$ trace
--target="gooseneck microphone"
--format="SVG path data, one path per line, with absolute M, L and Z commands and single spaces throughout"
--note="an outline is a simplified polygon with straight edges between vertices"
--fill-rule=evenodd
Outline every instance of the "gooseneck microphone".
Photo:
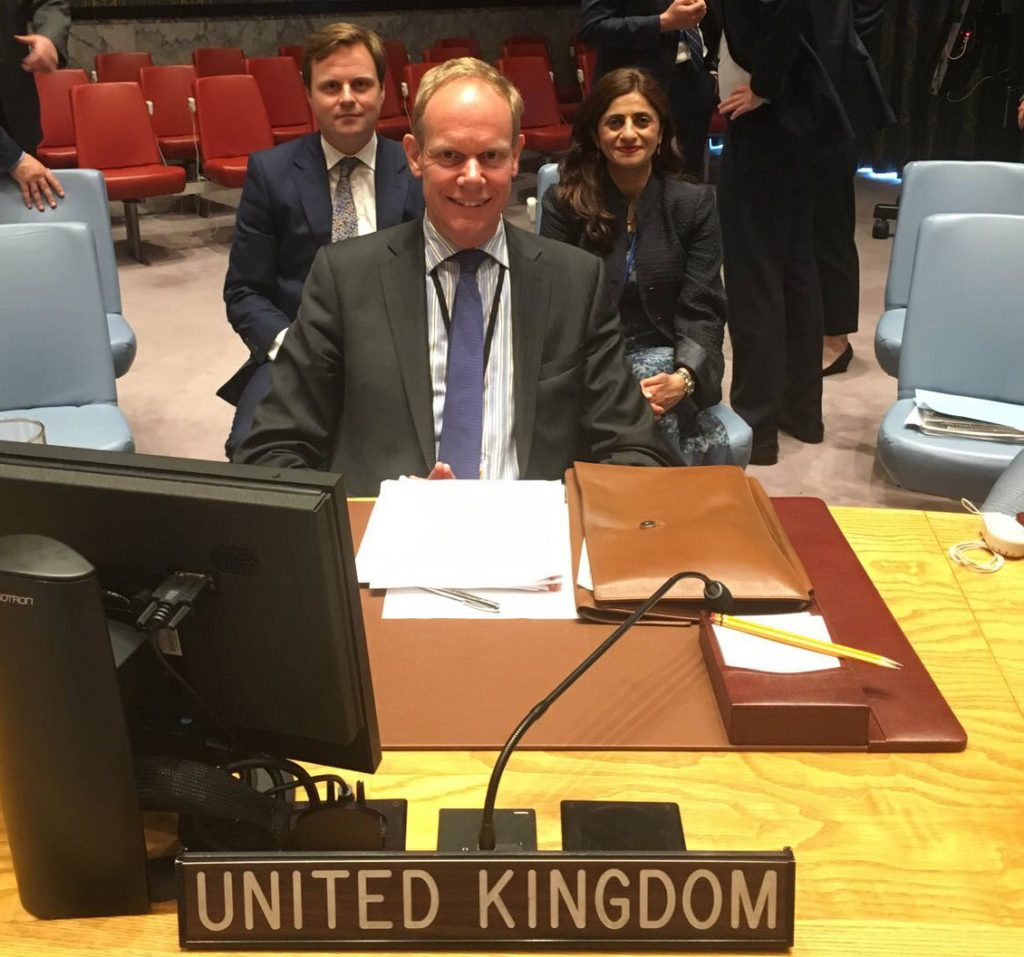
M 600 658 L 655 605 L 659 602 L 674 585 L 683 579 L 695 578 L 704 582 L 703 600 L 707 610 L 726 614 L 732 611 L 733 599 L 730 591 L 723 583 L 696 571 L 683 571 L 673 575 L 654 591 L 633 613 L 551 692 L 535 706 L 512 732 L 497 759 L 490 778 L 483 808 L 478 841 L 478 850 L 494 851 L 496 843 L 494 818 L 497 793 L 503 771 L 515 748 L 524 735 L 558 698 Z

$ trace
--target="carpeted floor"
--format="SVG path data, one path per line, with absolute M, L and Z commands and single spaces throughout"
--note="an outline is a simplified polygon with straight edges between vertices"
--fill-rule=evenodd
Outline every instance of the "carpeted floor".
M 245 359 L 246 350 L 226 321 L 221 293 L 233 229 L 233 210 L 217 205 L 209 219 L 181 210 L 181 202 L 151 201 L 142 218 L 143 247 L 151 265 L 136 264 L 128 255 L 119 203 L 113 206 L 124 314 L 136 331 L 140 348 L 132 370 L 118 382 L 120 403 L 131 422 L 140 452 L 220 460 L 233 409 L 215 396 L 215 391 Z M 896 488 L 882 475 L 874 459 L 876 429 L 895 396 L 895 380 L 885 375 L 875 362 L 872 346 L 874 327 L 880 312 L 891 243 L 870 238 L 873 204 L 894 199 L 897 186 L 858 178 L 858 241 L 862 264 L 861 329 L 854 338 L 855 356 L 848 372 L 825 380 L 826 440 L 821 446 L 807 446 L 782 435 L 779 464 L 749 469 L 773 495 L 818 495 L 833 504 L 959 509 L 958 503 Z M 517 182 L 508 214 L 512 222 L 526 226 L 525 198 L 533 192 L 535 175 L 524 171 Z

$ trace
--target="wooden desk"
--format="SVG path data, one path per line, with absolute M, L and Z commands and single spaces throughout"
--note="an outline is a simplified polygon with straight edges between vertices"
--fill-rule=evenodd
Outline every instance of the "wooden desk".
M 997 954 L 1019 952 L 1024 934 L 1024 660 L 1015 631 L 1024 609 L 1024 565 L 1009 566 L 996 575 L 982 576 L 954 567 L 944 555 L 946 545 L 975 536 L 977 519 L 912 511 L 836 508 L 836 518 L 969 734 L 968 749 L 960 754 L 582 753 L 522 752 L 513 759 L 503 781 L 499 804 L 535 806 L 542 848 L 559 845 L 558 802 L 565 797 L 679 801 L 690 846 L 695 849 L 794 849 L 798 865 L 795 955 L 890 955 Z M 178 953 L 174 907 L 162 904 L 151 916 L 39 923 L 23 912 L 18 903 L 8 851 L 0 833 L 0 953 L 5 957 L 63 954 L 120 954 L 138 956 Z M 368 783 L 373 795 L 409 798 L 409 847 L 420 850 L 433 847 L 439 806 L 477 806 L 482 800 L 493 752 L 391 752 Z

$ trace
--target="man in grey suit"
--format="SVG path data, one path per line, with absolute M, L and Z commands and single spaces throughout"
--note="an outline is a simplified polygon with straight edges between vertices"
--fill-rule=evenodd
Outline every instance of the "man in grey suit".
M 66 63 L 70 18 L 67 0 L 0 0 L 0 173 L 9 173 L 20 186 L 26 205 L 44 209 L 44 200 L 51 206 L 55 206 L 54 194 L 63 195 L 57 179 L 31 155 L 38 145 L 41 136 L 38 99 L 34 79 L 35 72 L 51 72 Z
M 557 479 L 575 459 L 645 465 L 667 462 L 652 415 L 627 367 L 615 306 L 607 299 L 600 261 L 581 250 L 515 229 L 501 219 L 524 142 L 519 130 L 522 97 L 494 68 L 476 60 L 453 60 L 428 72 L 420 89 L 405 146 L 412 172 L 424 182 L 425 219 L 320 250 L 312 266 L 297 318 L 275 361 L 270 394 L 258 408 L 253 431 L 236 453 L 235 460 L 284 467 L 330 468 L 344 472 L 350 493 L 375 495 L 382 480 L 408 475 L 449 477 L 454 469 L 443 453 L 450 428 L 469 432 L 466 393 L 476 390 L 475 459 L 470 467 L 454 466 L 456 477 Z M 458 380 L 473 341 L 482 360 L 475 379 Z
M 224 291 L 228 319 L 251 352 L 246 362 L 217 393 L 237 408 L 226 445 L 228 456 L 251 429 L 254 411 L 269 389 L 271 365 L 297 311 L 302 288 L 316 252 L 324 245 L 418 218 L 423 212 L 421 185 L 411 176 L 401 144 L 376 136 L 376 126 L 384 96 L 385 53 L 381 38 L 365 28 L 347 23 L 332 23 L 308 37 L 302 71 L 318 131 L 251 155 L 238 212 Z

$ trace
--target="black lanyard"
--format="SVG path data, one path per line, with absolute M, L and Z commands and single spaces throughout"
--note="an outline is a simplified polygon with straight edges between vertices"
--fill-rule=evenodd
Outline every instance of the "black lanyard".
M 498 263 L 499 271 L 499 277 L 493 297 L 485 337 L 483 360 L 485 369 L 488 364 L 490 349 L 495 327 L 506 270 L 504 266 Z M 438 268 L 436 267 L 430 274 L 435 290 L 446 332 L 450 334 L 450 316 L 441 285 L 437 274 Z M 453 298 L 456 293 L 453 289 Z

